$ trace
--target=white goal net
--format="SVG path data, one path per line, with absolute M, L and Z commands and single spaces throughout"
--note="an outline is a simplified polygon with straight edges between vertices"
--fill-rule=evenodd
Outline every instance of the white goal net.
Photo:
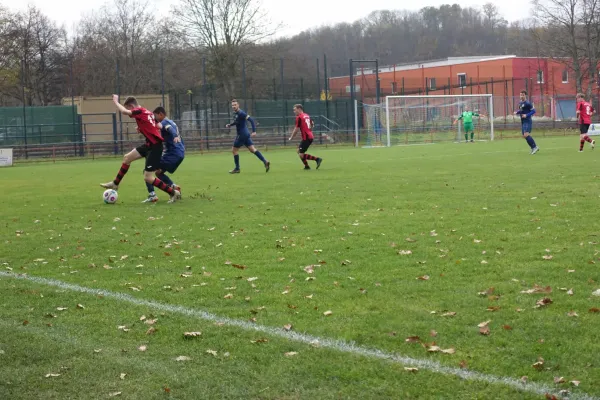
M 363 104 L 361 109 L 356 105 L 356 111 L 361 119 L 357 117 L 356 144 L 365 147 L 376 147 L 407 144 L 428 143 L 447 141 L 482 141 L 493 140 L 494 130 L 493 95 L 480 95 L 416 96 L 387 96 L 383 104 Z

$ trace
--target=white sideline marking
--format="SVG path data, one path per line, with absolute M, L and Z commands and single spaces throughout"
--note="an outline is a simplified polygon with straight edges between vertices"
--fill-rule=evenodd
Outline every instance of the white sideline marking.
M 98 295 L 139 306 L 149 307 L 157 310 L 185 315 L 191 317 L 208 321 L 221 323 L 225 325 L 262 333 L 306 344 L 310 344 L 318 341 L 319 347 L 367 357 L 386 360 L 408 366 L 415 367 L 444 375 L 452 375 L 466 380 L 477 381 L 507 386 L 522 391 L 542 395 L 548 393 L 558 395 L 555 388 L 539 383 L 532 382 L 524 383 L 520 380 L 508 377 L 501 377 L 458 368 L 445 366 L 436 361 L 415 358 L 364 347 L 357 345 L 353 342 L 319 337 L 291 331 L 287 332 L 282 329 L 255 324 L 244 321 L 216 315 L 205 311 L 136 298 L 127 294 L 100 289 L 89 288 L 52 279 L 17 274 L 0 271 L 0 277 L 29 281 L 38 284 L 56 287 L 66 290 L 94 295 Z M 568 398 L 572 400 L 600 400 L 600 398 L 583 393 L 569 393 Z

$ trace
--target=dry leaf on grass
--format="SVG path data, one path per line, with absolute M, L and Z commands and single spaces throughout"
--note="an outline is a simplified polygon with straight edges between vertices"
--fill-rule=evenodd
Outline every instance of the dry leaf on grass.
M 577 386 L 576 387 L 580 385 L 580 381 L 574 380 L 570 381 L 570 382 L 573 386 Z
M 79 309 L 85 309 L 85 307 L 81 304 L 77 304 L 76 308 Z
M 230 293 L 226 295 L 225 294 L 224 299 L 232 299 L 234 297 L 233 294 Z
M 504 325 L 501 327 L 505 330 L 508 330 L 509 331 L 513 329 L 510 325 Z
M 430 336 L 432 337 L 436 337 L 438 335 L 437 331 L 433 330 L 430 331 Z
M 486 336 L 490 335 L 490 330 L 489 326 L 484 326 L 479 329 L 479 333 L 482 335 Z
M 489 306 L 488 308 L 487 306 L 487 311 L 492 312 L 494 312 L 499 310 L 502 308 L 499 306 Z
M 294 356 L 298 354 L 299 353 L 295 352 L 291 351 L 293 352 L 287 352 L 283 354 L 287 357 L 291 357 Z
M 215 357 L 217 357 L 217 353 L 218 355 L 217 351 L 211 350 L 206 350 L 206 353 L 211 355 Z
M 123 380 L 124 380 L 127 375 L 126 373 L 121 373 L 120 375 L 120 379 Z
M 261 338 L 251 341 L 251 343 L 256 344 L 267 343 L 268 341 L 268 339 L 266 338 Z
M 419 371 L 419 369 L 414 367 L 404 367 L 404 370 L 408 372 L 415 373 Z
M 60 374 L 53 373 L 49 373 L 44 376 L 47 378 L 54 377 L 58 377 L 62 375 Z
M 490 322 L 493 322 L 490 320 L 483 322 L 479 324 L 478 325 L 479 328 L 482 328 L 488 326 Z
M 578 317 L 578 315 L 575 311 L 571 311 L 567 313 L 567 316 L 570 317 Z
M 566 383 L 566 379 L 565 381 L 564 377 L 554 377 L 554 382 L 555 384 L 559 384 Z
M 247 269 L 247 266 L 238 264 L 230 264 L 235 268 L 243 270 Z
M 525 294 L 547 293 L 552 293 L 552 290 L 550 286 L 544 287 L 546 288 L 537 285 L 533 285 L 535 286 L 531 289 L 525 290 L 520 292 L 520 293 Z
M 183 338 L 196 338 L 201 336 L 203 334 L 200 332 L 184 332 L 183 336 L 185 337 Z
M 540 357 L 539 359 L 538 357 L 538 361 L 533 364 L 532 367 L 538 370 L 540 370 L 544 368 L 544 359 Z
M 600 308 L 590 308 L 589 311 L 591 313 L 600 313 Z
M 542 258 L 545 260 L 552 260 L 553 258 L 553 256 L 551 255 L 544 255 Z
M 69 309 L 66 307 L 57 307 L 58 312 L 59 311 L 64 311 Z
M 410 343 L 420 343 L 421 341 L 420 337 L 418 336 L 410 336 L 405 339 L 405 342 Z
M 401 250 L 397 253 L 400 255 L 411 255 L 412 253 L 412 251 L 408 250 Z
M 331 316 L 333 314 L 332 311 L 329 310 L 329 311 L 324 312 L 323 315 L 326 316 Z
M 114 397 L 119 396 L 123 393 L 121 392 L 111 392 L 110 394 L 109 392 L 109 397 Z
M 175 358 L 175 361 L 190 361 L 191 359 L 190 357 L 186 356 L 179 356 Z
M 541 299 L 536 302 L 536 306 L 533 308 L 541 308 L 548 305 L 553 303 L 553 302 L 550 298 L 546 297 Z
M 484 291 L 478 293 L 479 296 L 486 297 L 492 295 L 495 289 L 496 288 L 492 287 Z
M 283 329 L 286 331 L 291 331 L 293 327 L 292 324 L 286 324 L 288 325 L 284 325 Z
M 143 346 L 139 346 L 138 349 L 140 352 L 144 352 L 147 351 L 147 346 L 145 345 L 141 345 Z
M 156 333 L 157 329 L 153 327 L 149 328 L 146 332 L 146 335 L 154 335 L 152 334 Z
M 443 317 L 452 317 L 456 315 L 458 313 L 454 312 L 446 312 L 441 315 Z
M 424 276 L 420 276 L 415 279 L 420 280 L 426 281 L 430 279 L 430 276 L 426 275 L 422 275 Z

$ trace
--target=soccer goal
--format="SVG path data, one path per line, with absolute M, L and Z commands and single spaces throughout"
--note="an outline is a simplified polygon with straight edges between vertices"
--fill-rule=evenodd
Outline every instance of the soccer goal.
M 386 96 L 385 103 L 377 104 L 363 104 L 361 109 L 355 104 L 356 145 L 366 147 L 382 147 L 396 145 L 433 143 L 447 141 L 460 142 L 465 140 L 465 127 L 462 120 L 454 123 L 464 112 L 472 112 L 473 140 L 478 141 L 494 140 L 494 119 L 493 98 L 491 94 L 478 95 Z M 467 140 L 471 140 L 470 131 Z M 362 116 L 362 124 L 358 117 Z

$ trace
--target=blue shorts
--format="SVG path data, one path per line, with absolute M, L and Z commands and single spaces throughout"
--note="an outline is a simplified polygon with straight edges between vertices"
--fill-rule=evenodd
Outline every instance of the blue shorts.
M 533 132 L 532 131 L 532 122 L 530 121 L 522 121 L 522 134 L 529 133 Z
M 163 172 L 174 173 L 182 162 L 184 158 L 183 156 L 167 154 L 164 154 L 161 159 L 161 169 Z
M 252 140 L 250 135 L 237 135 L 237 136 L 234 142 L 233 147 L 238 148 L 245 147 L 249 147 L 253 145 L 254 144 Z

